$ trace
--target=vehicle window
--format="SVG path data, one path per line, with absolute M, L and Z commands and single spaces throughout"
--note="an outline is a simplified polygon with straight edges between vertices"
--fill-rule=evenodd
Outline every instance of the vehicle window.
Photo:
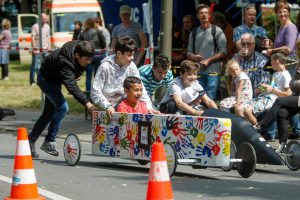
M 51 28 L 53 28 L 53 32 L 72 32 L 74 28 L 74 24 L 73 26 L 74 21 L 79 20 L 83 22 L 87 19 L 89 18 L 93 18 L 101 16 L 99 12 L 75 12 L 73 13 L 54 13 L 53 16 L 53 22 L 54 26 Z
M 21 18 L 22 32 L 25 33 L 31 33 L 31 29 L 34 24 L 37 23 L 37 18 L 33 16 L 25 16 L 27 17 L 23 17 Z

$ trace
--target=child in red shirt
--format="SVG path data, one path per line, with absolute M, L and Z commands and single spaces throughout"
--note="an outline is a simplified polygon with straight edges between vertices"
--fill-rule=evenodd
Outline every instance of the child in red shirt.
M 142 114 L 146 114 L 148 113 L 148 109 L 147 108 L 146 103 L 138 101 L 142 95 L 143 87 L 141 80 L 139 78 L 132 76 L 130 76 L 125 79 L 123 84 L 124 86 L 124 91 L 127 96 L 126 98 L 121 101 L 117 108 L 117 112 L 136 113 Z

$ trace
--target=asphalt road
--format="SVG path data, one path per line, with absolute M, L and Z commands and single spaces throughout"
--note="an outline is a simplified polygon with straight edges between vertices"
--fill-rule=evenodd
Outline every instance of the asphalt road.
M 35 172 L 40 193 L 46 197 L 46 199 L 67 200 L 71 199 L 82 200 L 87 199 L 91 200 L 106 199 L 114 200 L 123 199 L 138 200 L 145 199 L 147 189 L 148 173 L 150 165 L 142 166 L 135 161 L 113 158 L 99 157 L 91 155 L 91 147 L 90 143 L 82 143 L 83 154 L 80 161 L 77 166 L 73 167 L 67 165 L 62 154 L 62 146 L 64 141 L 60 139 L 58 141 L 60 154 L 59 157 L 50 156 L 40 151 L 40 159 L 34 160 Z M 247 199 L 287 199 L 291 200 L 300 198 L 300 171 L 291 171 L 285 166 L 275 166 L 257 165 L 257 169 L 253 175 L 247 179 L 240 177 L 237 171 L 225 172 L 220 169 L 215 168 L 201 169 L 193 169 L 189 166 L 179 166 L 176 173 L 171 179 L 175 199 L 179 200 L 202 199 Z M 9 197 L 10 193 L 10 181 L 13 173 L 14 155 L 16 147 L 16 134 L 0 133 L 0 198 Z M 37 148 L 41 145 L 43 138 L 38 141 Z

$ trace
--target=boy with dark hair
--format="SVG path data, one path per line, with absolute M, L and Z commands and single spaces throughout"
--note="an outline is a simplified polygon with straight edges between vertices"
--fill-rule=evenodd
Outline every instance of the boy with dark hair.
M 180 76 L 175 78 L 172 84 L 168 89 L 163 98 L 160 105 L 160 111 L 164 113 L 173 114 L 177 113 L 182 114 L 197 115 L 201 115 L 203 112 L 202 108 L 200 105 L 200 103 L 206 104 L 205 105 L 210 108 L 214 108 L 218 109 L 214 101 L 209 98 L 205 91 L 202 87 L 197 80 L 197 73 L 200 68 L 199 64 L 189 60 L 185 60 L 181 62 L 180 69 Z
M 95 50 L 92 44 L 86 41 L 81 41 L 75 40 L 64 44 L 61 48 L 57 49 L 47 56 L 44 60 L 38 75 L 38 85 L 45 95 L 44 109 L 41 115 L 35 124 L 29 136 L 29 140 L 32 157 L 38 158 L 39 156 L 35 148 L 35 143 L 49 123 L 48 133 L 42 146 L 41 147 L 42 150 L 51 155 L 58 156 L 59 153 L 56 148 L 56 143 L 55 141 L 61 122 L 68 110 L 68 104 L 65 99 L 61 90 L 61 86 L 64 85 L 70 94 L 72 94 L 76 100 L 86 107 L 90 113 L 96 108 L 93 105 L 89 100 L 85 94 L 81 91 L 76 82 L 83 73 L 86 67 L 90 62 Z
M 157 89 L 163 86 L 167 88 L 172 84 L 173 80 L 173 75 L 170 69 L 170 63 L 167 57 L 166 57 L 162 55 L 157 55 L 159 56 L 155 57 L 154 62 L 153 64 L 145 65 L 139 68 L 141 79 L 149 96 L 152 100 L 153 102 L 154 98 L 154 95 Z
M 124 80 L 124 85 L 123 83 L 124 89 L 124 93 L 127 95 L 125 99 L 124 98 L 118 106 L 116 111 L 120 112 L 133 113 L 145 114 L 149 113 L 146 105 L 144 102 L 140 102 L 139 100 L 142 94 L 143 88 L 142 82 L 141 81 L 138 77 L 130 76 Z
M 135 43 L 133 39 L 129 37 L 121 37 L 117 42 L 115 49 L 115 54 L 108 56 L 102 60 L 101 64 L 97 71 L 92 88 L 91 95 L 93 102 L 99 105 L 103 109 L 107 111 L 110 116 L 115 112 L 115 107 L 120 101 L 124 95 L 124 90 L 123 83 L 126 78 L 130 76 L 140 77 L 139 71 L 133 61 L 133 55 L 136 49 Z M 149 113 L 159 113 L 160 112 L 153 110 L 151 101 L 145 90 L 143 88 L 143 93 L 140 99 L 140 101 L 146 102 Z

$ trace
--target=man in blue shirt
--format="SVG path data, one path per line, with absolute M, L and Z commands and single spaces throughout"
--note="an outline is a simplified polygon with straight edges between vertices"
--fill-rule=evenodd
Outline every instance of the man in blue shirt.
M 233 38 L 234 43 L 236 46 L 237 50 L 239 50 L 241 49 L 240 40 L 242 35 L 246 33 L 250 33 L 251 34 L 255 37 L 259 37 L 267 39 L 267 36 L 266 31 L 263 27 L 259 26 L 256 25 L 256 14 L 257 14 L 256 10 L 255 5 L 250 4 L 244 8 L 244 15 L 243 13 L 244 24 L 241 25 L 235 28 L 234 27 Z M 264 44 L 265 42 L 266 41 L 261 42 Z

